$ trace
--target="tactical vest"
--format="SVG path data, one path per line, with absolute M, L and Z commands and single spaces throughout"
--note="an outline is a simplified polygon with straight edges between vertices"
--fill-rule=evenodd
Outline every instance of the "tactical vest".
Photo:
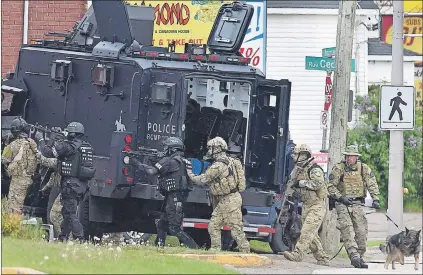
M 171 192 L 176 192 L 180 191 L 187 190 L 187 173 L 185 163 L 182 158 L 181 156 L 176 156 L 172 158 L 175 160 L 179 163 L 179 166 L 177 170 L 170 173 L 168 175 L 162 176 L 159 179 L 159 188 L 164 191 L 168 193 Z
M 312 204 L 312 203 L 317 201 L 321 201 L 327 197 L 328 193 L 327 189 L 326 184 L 323 184 L 321 188 L 318 190 L 310 190 L 306 188 L 300 188 L 301 195 L 301 199 L 304 203 L 305 204 Z M 323 169 L 318 165 L 314 163 L 310 163 L 312 164 L 307 165 L 301 172 L 296 174 L 296 180 L 300 181 L 301 180 L 311 180 L 310 175 L 311 170 L 315 168 L 321 169 L 323 173 Z
M 83 142 L 75 148 L 75 152 L 71 156 L 67 157 L 63 160 L 60 163 L 59 171 L 61 176 L 66 177 L 72 177 L 77 178 L 81 180 L 88 180 L 93 178 L 95 174 L 95 169 L 93 166 L 93 148 L 89 143 Z
M 365 186 L 362 175 L 363 175 L 363 166 L 361 162 L 357 162 L 357 169 L 353 169 L 349 167 L 343 163 L 341 165 L 341 170 L 342 174 L 340 176 L 340 180 L 338 185 L 338 189 L 343 196 L 350 197 L 354 197 L 356 198 L 361 197 L 365 197 L 366 192 L 365 190 Z
M 218 159 L 220 160 L 216 160 L 216 162 L 220 162 L 225 164 L 228 169 L 223 172 L 216 180 L 215 182 L 210 185 L 210 190 L 212 194 L 212 195 L 219 196 L 227 195 L 233 193 L 239 192 L 238 188 L 237 187 L 237 182 L 235 178 L 233 168 L 230 164 L 229 160 L 225 159 Z

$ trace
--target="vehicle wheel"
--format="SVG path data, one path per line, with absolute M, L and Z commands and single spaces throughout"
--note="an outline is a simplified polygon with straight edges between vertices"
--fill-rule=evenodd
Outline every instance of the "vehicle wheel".
M 61 204 L 60 187 L 58 186 L 53 186 L 50 192 L 48 201 L 47 210 L 47 223 L 53 225 L 54 235 L 55 238 L 57 238 L 60 232 L 60 226 L 63 220 L 63 217 L 61 213 L 61 208 L 62 208 Z
M 142 233 L 134 231 L 129 231 L 127 232 L 123 232 L 123 235 L 125 242 L 130 242 L 131 240 L 137 243 L 145 242 L 150 239 L 150 237 L 154 234 L 146 233 Z
M 196 229 L 192 230 L 183 230 L 188 233 L 191 237 L 197 244 L 200 248 L 209 249 L 211 246 L 210 237 L 207 230 L 201 229 Z
M 289 244 L 285 243 L 287 242 L 286 238 L 284 238 L 284 229 L 280 223 L 277 223 L 275 230 L 275 233 L 273 234 L 271 239 L 270 246 L 272 250 L 275 254 L 289 250 Z
M 90 195 L 88 191 L 84 196 L 83 200 L 79 203 L 78 208 L 78 218 L 83 228 L 84 232 L 84 236 L 85 240 L 88 240 L 98 242 L 101 238 L 102 236 L 101 232 L 97 229 L 96 224 L 93 223 L 89 221 L 89 197 Z

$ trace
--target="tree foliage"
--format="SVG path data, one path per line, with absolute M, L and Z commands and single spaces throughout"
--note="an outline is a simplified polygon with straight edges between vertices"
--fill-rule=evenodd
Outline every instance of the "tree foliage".
M 381 131 L 378 126 L 379 120 L 379 98 L 380 86 L 371 85 L 367 96 L 356 96 L 355 107 L 360 112 L 358 125 L 355 128 L 348 131 L 348 144 L 356 143 L 360 148 L 361 160 L 372 168 L 378 182 L 381 194 L 381 205 L 386 208 L 388 195 L 389 163 L 389 131 Z M 422 110 L 416 110 L 416 125 L 415 130 L 405 131 L 404 134 L 404 187 L 408 188 L 409 193 L 404 196 L 404 203 L 417 200 L 421 202 L 423 196 L 422 179 L 423 170 L 422 155 Z

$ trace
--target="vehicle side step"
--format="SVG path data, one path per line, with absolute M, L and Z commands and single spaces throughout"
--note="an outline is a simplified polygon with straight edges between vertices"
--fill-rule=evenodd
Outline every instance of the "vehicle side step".
M 275 229 L 268 225 L 250 224 L 248 224 L 244 223 L 243 230 L 244 232 L 261 233 L 275 233 Z M 195 219 L 185 218 L 182 224 L 182 226 L 188 228 L 207 229 L 208 227 L 209 220 L 205 219 Z M 228 226 L 223 226 L 221 230 L 225 230 L 229 231 L 231 230 Z

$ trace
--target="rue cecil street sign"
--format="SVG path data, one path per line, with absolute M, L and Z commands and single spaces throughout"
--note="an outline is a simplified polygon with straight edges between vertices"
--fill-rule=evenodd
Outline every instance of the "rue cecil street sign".
M 313 70 L 330 71 L 334 71 L 335 69 L 335 59 L 333 58 L 322 57 L 306 56 L 305 69 L 308 70 Z M 351 61 L 351 72 L 355 72 L 355 61 L 353 58 Z

